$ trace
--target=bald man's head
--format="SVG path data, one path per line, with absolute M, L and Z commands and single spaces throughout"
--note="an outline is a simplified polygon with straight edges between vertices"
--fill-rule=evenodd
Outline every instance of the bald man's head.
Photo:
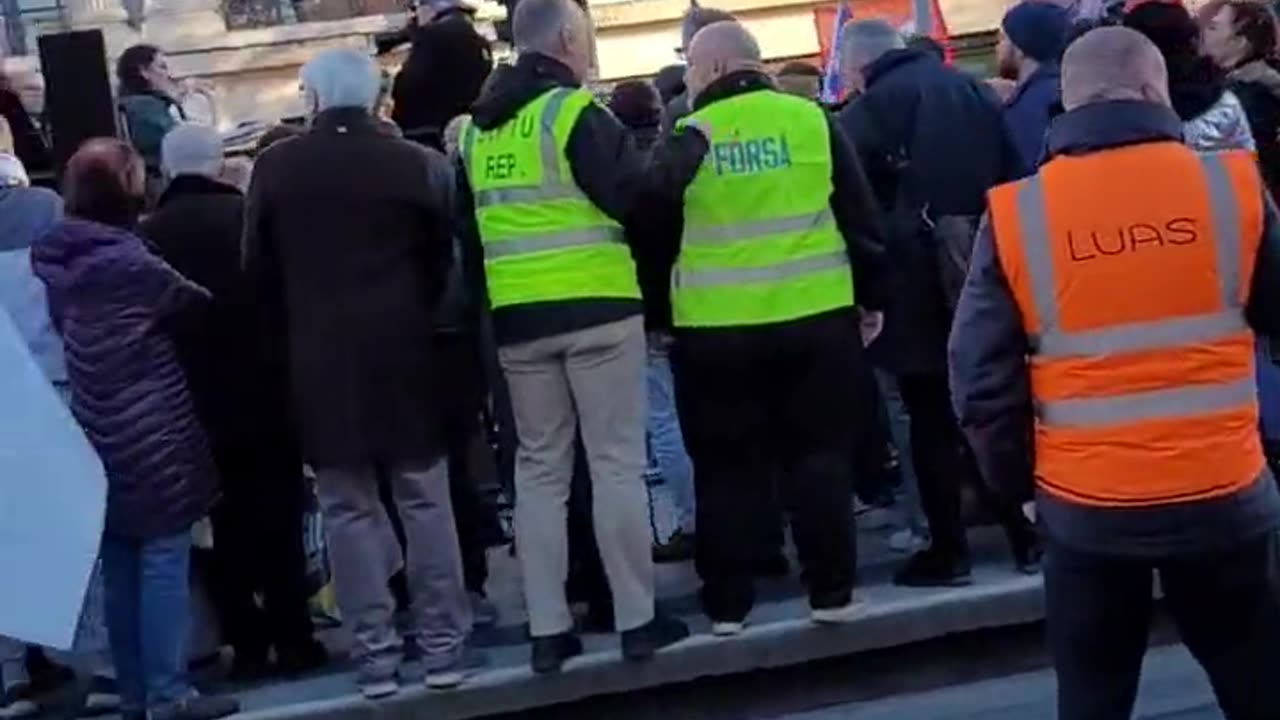
M 593 42 L 591 25 L 585 11 L 572 0 L 520 0 L 516 7 L 512 21 L 512 31 L 514 43 L 519 52 L 542 54 L 562 62 L 572 70 L 580 81 L 585 80 L 592 64 Z
M 752 34 L 742 25 L 735 21 L 721 21 L 705 27 L 694 36 L 687 51 L 687 65 L 686 84 L 691 97 L 695 98 L 717 79 L 739 70 L 759 70 L 762 66 L 762 54 L 758 43 Z
M 1065 109 L 1070 110 L 1090 104 L 1114 100 L 1138 100 L 1170 105 L 1167 69 L 1161 53 L 1151 41 L 1137 31 L 1122 27 L 1103 27 L 1087 32 L 1070 45 L 1064 57 L 1061 70 L 1062 100 Z

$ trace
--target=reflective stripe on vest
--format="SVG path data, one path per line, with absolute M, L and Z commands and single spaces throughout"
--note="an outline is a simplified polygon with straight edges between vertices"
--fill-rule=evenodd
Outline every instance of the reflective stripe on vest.
M 559 87 L 542 94 L 503 125 L 484 131 L 470 124 L 462 137 L 462 155 L 470 183 L 482 246 L 491 306 L 495 308 L 536 302 L 599 298 L 640 299 L 634 264 L 621 226 L 598 209 L 574 182 L 563 150 L 579 112 L 591 102 L 584 91 Z
M 686 190 L 681 248 L 672 273 L 672 308 L 674 325 L 679 328 L 742 327 L 790 321 L 854 305 L 853 279 L 847 249 L 829 205 L 832 189 L 829 123 L 822 110 L 811 102 L 769 90 L 758 90 L 718 100 L 697 111 L 692 117 L 706 121 L 712 130 L 711 147 L 698 174 Z
M 1070 332 L 1061 329 L 1055 287 L 1050 234 L 1048 230 L 1043 184 L 1039 175 L 1024 180 L 1017 191 L 1016 202 L 1031 296 L 1039 322 L 1039 332 L 1030 339 L 1033 355 L 1041 359 L 1102 355 L 1164 349 L 1223 340 L 1248 329 L 1239 299 L 1240 283 L 1239 251 L 1240 223 L 1231 183 L 1220 157 L 1206 154 L 1200 158 L 1208 184 L 1215 242 L 1216 272 L 1223 309 L 1209 313 Z M 1145 393 L 1133 393 L 1096 398 L 1037 402 L 1038 417 L 1046 426 L 1096 426 L 1165 418 L 1193 409 L 1200 413 L 1238 405 L 1255 396 L 1254 380 L 1252 376 L 1244 380 Z

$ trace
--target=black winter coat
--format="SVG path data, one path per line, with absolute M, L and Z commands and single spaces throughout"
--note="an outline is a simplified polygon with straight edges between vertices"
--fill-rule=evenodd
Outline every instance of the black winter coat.
M 247 199 L 245 261 L 259 302 L 284 325 L 294 402 L 306 460 L 314 467 L 329 468 L 384 462 L 430 462 L 440 455 L 438 409 L 440 384 L 432 346 L 432 318 L 452 260 L 449 214 L 451 173 L 444 156 L 409 141 L 384 134 L 363 108 L 339 108 L 320 113 L 309 133 L 272 147 L 258 158 Z
M 985 194 L 992 186 L 1024 176 L 1026 170 L 997 106 L 981 83 L 920 50 L 893 50 L 867 68 L 867 90 L 841 110 L 838 122 L 855 146 L 887 219 L 886 247 L 900 282 L 890 301 L 882 335 L 870 348 L 872 360 L 886 369 L 902 374 L 940 373 L 946 371 L 946 345 L 951 317 L 923 216 L 980 216 L 985 209 Z
M 301 470 L 289 393 L 282 339 L 261 322 L 259 310 L 253 306 L 241 261 L 241 240 L 244 211 L 244 195 L 232 186 L 193 174 L 176 177 L 160 197 L 158 209 L 140 225 L 140 233 L 156 252 L 182 274 L 212 292 L 213 302 L 191 309 L 173 318 L 169 324 L 198 414 L 206 430 L 225 488 L 230 492 L 259 479 L 252 469 L 269 460 L 278 470 L 277 482 L 286 482 L 291 471 L 296 479 Z
M 1265 183 L 1273 194 L 1280 192 L 1280 72 L 1267 61 L 1255 60 L 1238 67 L 1229 73 L 1230 86 L 1241 102 L 1247 116 L 1256 147 L 1261 170 Z
M 453 118 L 469 112 L 493 66 L 489 42 L 476 31 L 468 14 L 457 9 L 411 31 L 412 45 L 409 55 L 395 78 L 392 89 L 393 109 L 392 118 L 408 138 L 443 151 L 442 133 L 445 127 Z

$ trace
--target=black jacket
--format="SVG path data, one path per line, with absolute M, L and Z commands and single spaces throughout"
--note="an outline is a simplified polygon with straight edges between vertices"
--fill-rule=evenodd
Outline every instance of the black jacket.
M 833 189 L 829 202 L 839 230 L 846 243 L 855 279 L 858 304 L 872 310 L 883 308 L 886 300 L 886 270 L 879 210 L 852 145 L 831 121 L 829 127 L 832 157 Z M 667 193 L 666 204 L 650 209 L 648 223 L 669 216 L 675 220 L 670 225 L 675 231 L 655 236 L 638 249 L 648 273 L 667 278 L 667 293 L 669 289 L 670 270 L 678 254 L 683 223 L 683 197 L 695 177 L 691 175 Z M 723 77 L 713 83 L 698 96 L 692 109 L 695 113 L 708 105 L 750 92 L 774 89 L 771 80 L 764 74 L 753 71 L 741 71 Z
M 392 97 L 394 104 L 392 118 L 402 129 L 406 138 L 442 150 L 442 134 L 445 127 L 454 117 L 467 113 L 477 97 L 493 66 L 489 42 L 475 30 L 469 14 L 461 9 L 449 11 L 423 26 L 411 29 L 412 47 L 393 84 Z
M 654 148 L 652 156 L 636 148 L 628 130 L 604 108 L 593 103 L 581 112 L 568 138 L 566 154 L 574 182 L 601 211 L 626 227 L 648 212 L 654 199 L 666 197 L 687 185 L 697 171 L 706 150 L 706 142 L 699 133 L 683 133 L 668 139 Z M 519 343 L 613 322 L 643 312 L 641 301 L 609 298 L 585 298 L 561 301 L 540 302 L 497 309 L 492 314 L 496 340 L 501 345 Z M 522 55 L 517 64 L 499 73 L 473 109 L 473 120 L 480 129 L 493 129 L 512 119 L 526 105 L 554 87 L 579 87 L 569 68 L 547 57 L 531 53 Z M 464 167 L 458 169 L 458 216 L 463 260 L 470 289 L 484 288 L 483 251 L 475 221 L 474 201 Z
M 291 467 L 295 479 L 302 460 L 296 454 L 296 435 L 289 404 L 288 377 L 280 345 L 259 322 L 259 312 L 251 300 L 241 262 L 241 240 L 245 199 L 237 188 L 199 176 L 186 175 L 175 178 L 160 197 L 158 208 L 141 223 L 139 232 L 158 254 L 183 275 L 213 293 L 212 302 L 194 307 L 173 318 L 170 326 L 197 413 L 206 430 L 223 482 L 230 487 L 247 479 L 243 468 L 281 454 L 292 459 L 280 462 L 279 467 Z M 274 480 L 284 483 L 290 478 L 283 474 Z
M 945 347 L 951 312 L 944 298 L 938 267 L 922 215 L 979 217 L 985 206 L 985 193 L 990 187 L 1025 175 L 1025 169 L 998 107 L 981 83 L 920 50 L 891 50 L 867 68 L 867 90 L 840 111 L 839 125 L 855 144 L 879 201 L 887 212 L 887 250 L 902 284 L 893 291 L 883 334 L 871 348 L 872 360 L 899 374 L 942 373 L 946 369 Z
M 1280 191 L 1280 72 L 1269 61 L 1255 60 L 1233 69 L 1228 76 L 1231 90 L 1237 95 L 1245 111 L 1256 146 L 1259 161 L 1264 180 L 1273 193 Z
M 294 401 L 306 459 L 315 468 L 343 467 L 381 462 L 421 462 L 434 460 L 441 451 L 437 410 L 442 390 L 432 343 L 433 312 L 441 294 L 452 258 L 449 197 L 452 178 L 447 161 L 437 152 L 383 133 L 368 112 L 355 108 L 340 108 L 320 113 L 308 133 L 272 147 L 257 159 L 247 200 L 245 258 L 263 313 L 273 313 L 285 326 Z

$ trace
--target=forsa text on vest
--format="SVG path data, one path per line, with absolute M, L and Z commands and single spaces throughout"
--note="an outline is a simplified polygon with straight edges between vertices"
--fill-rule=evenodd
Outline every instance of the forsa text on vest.
M 1070 259 L 1074 262 L 1083 262 L 1106 256 L 1115 256 L 1130 252 L 1134 253 L 1159 247 L 1189 245 L 1195 243 L 1200 237 L 1197 221 L 1193 218 L 1182 217 L 1167 220 L 1162 225 L 1140 222 L 1118 227 L 1110 232 L 1068 230 L 1066 236 Z
M 711 161 L 717 175 L 734 174 L 750 174 L 791 167 L 791 158 L 786 135 L 782 134 L 775 137 L 753 138 L 714 143 L 712 147 Z

